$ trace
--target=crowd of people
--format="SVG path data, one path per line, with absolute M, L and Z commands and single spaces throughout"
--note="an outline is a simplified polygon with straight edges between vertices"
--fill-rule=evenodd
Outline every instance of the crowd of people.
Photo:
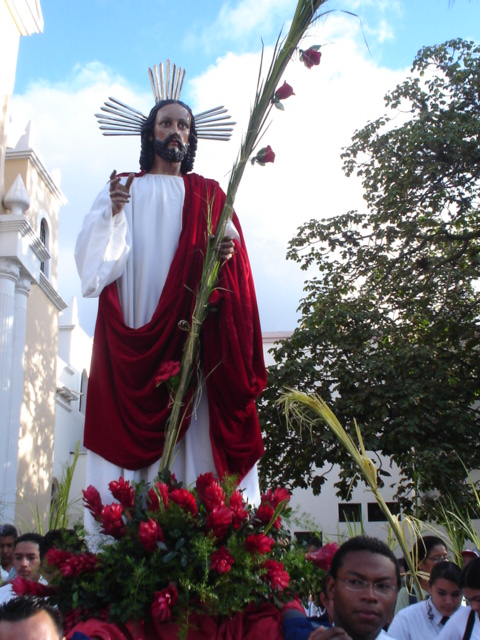
M 421 640 L 480 640 L 480 558 L 477 550 L 467 550 L 463 556 L 463 568 L 451 561 L 444 540 L 435 536 L 420 537 L 412 551 L 422 592 L 402 572 L 402 564 L 387 545 L 376 537 L 356 536 L 345 541 L 336 552 L 322 582 L 322 590 L 318 597 L 321 611 L 316 608 L 315 598 L 311 598 L 304 612 L 300 607 L 286 607 L 283 619 L 283 636 L 285 640 Z M 15 576 L 47 584 L 48 571 L 42 561 L 48 549 L 58 545 L 66 537 L 55 530 L 43 536 L 33 532 L 17 535 L 17 530 L 10 525 L 0 526 L 0 540 L 2 579 L 0 590 L 0 640 L 59 640 L 64 638 L 60 613 L 44 599 L 33 596 L 18 596 L 11 584 Z M 77 632 L 68 636 L 74 640 L 88 640 L 86 636 Z

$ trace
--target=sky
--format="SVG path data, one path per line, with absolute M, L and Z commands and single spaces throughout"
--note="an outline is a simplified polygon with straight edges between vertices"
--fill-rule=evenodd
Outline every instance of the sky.
M 31 119 L 31 142 L 49 172 L 53 171 L 68 202 L 60 211 L 58 291 L 67 303 L 76 295 L 81 327 L 93 335 L 97 301 L 82 299 L 73 256 L 75 241 L 86 213 L 113 169 L 124 171 L 138 170 L 139 138 L 102 137 L 94 116 L 110 95 L 147 114 L 154 102 L 146 69 L 169 58 L 187 71 L 181 98 L 197 113 L 224 104 L 237 122 L 231 142 L 200 141 L 194 171 L 218 180 L 224 189 L 246 128 L 258 74 L 262 41 L 265 47 L 264 59 L 268 62 L 279 32 L 285 33 L 294 14 L 296 0 L 114 0 L 40 0 L 44 21 L 44 33 L 21 38 L 14 91 L 10 105 L 9 144 L 13 147 Z M 284 77 L 296 93 L 284 103 L 285 111 L 273 110 L 264 143 L 271 145 L 276 155 L 275 164 L 248 166 L 234 204 L 242 224 L 253 269 L 263 331 L 293 331 L 298 321 L 297 310 L 307 276 L 296 263 L 286 260 L 287 245 L 299 226 L 313 218 L 326 218 L 354 209 L 364 210 L 361 186 L 356 177 L 344 177 L 340 155 L 356 130 L 387 112 L 382 98 L 408 76 L 413 59 L 422 46 L 438 44 L 457 37 L 480 42 L 480 0 L 327 0 L 322 9 L 327 14 L 308 32 L 302 47 L 322 44 L 322 64 L 309 70 L 295 57 L 287 67 Z

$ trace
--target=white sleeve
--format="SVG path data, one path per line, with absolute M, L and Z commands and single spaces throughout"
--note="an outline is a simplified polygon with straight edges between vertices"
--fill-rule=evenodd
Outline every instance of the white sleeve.
M 80 276 L 83 297 L 98 297 L 105 286 L 119 278 L 123 273 L 131 245 L 131 237 L 125 214 L 125 210 L 113 217 L 108 184 L 97 197 L 90 211 L 85 218 L 82 228 L 77 240 L 74 254 L 78 272 Z
M 392 622 L 388 628 L 388 636 L 397 640 L 411 640 L 411 636 L 407 616 L 403 614 L 405 613 L 406 609 L 402 609 L 399 613 L 396 614 Z

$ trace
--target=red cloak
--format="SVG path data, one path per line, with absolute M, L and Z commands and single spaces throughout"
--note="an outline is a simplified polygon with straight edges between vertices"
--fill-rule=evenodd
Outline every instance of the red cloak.
M 155 386 L 154 378 L 162 363 L 181 360 L 187 332 L 178 325 L 182 320 L 190 324 L 208 236 L 207 223 L 207 205 L 215 229 L 225 202 L 225 195 L 216 182 L 194 174 L 184 175 L 185 198 L 180 239 L 158 305 L 149 323 L 137 329 L 131 328 L 124 323 L 116 281 L 101 292 L 95 332 L 86 411 L 84 444 L 89 449 L 114 464 L 132 470 L 144 468 L 159 460 L 163 450 L 166 421 L 169 415 L 169 395 L 167 385 Z M 247 252 L 238 219 L 234 213 L 233 220 L 241 238 L 241 244 L 236 244 L 234 257 L 221 267 L 214 310 L 209 311 L 201 332 L 201 366 L 206 382 L 210 420 L 210 437 L 217 474 L 236 473 L 242 478 L 263 454 L 263 444 L 254 400 L 265 387 L 266 379 L 260 326 L 255 293 Z M 182 435 L 188 427 L 189 419 L 184 424 Z M 197 385 L 194 380 L 190 394 Z

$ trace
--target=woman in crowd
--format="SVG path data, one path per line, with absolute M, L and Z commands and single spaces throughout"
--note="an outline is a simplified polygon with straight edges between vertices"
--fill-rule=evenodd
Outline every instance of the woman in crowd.
M 429 589 L 430 597 L 425 600 L 404 608 L 396 614 L 388 630 L 388 635 L 397 640 L 414 640 L 418 638 L 425 640 L 432 640 L 437 637 L 448 620 L 461 605 L 462 597 L 462 590 L 460 586 L 461 570 L 459 566 L 452 562 L 445 561 L 436 564 L 431 571 L 429 582 Z

